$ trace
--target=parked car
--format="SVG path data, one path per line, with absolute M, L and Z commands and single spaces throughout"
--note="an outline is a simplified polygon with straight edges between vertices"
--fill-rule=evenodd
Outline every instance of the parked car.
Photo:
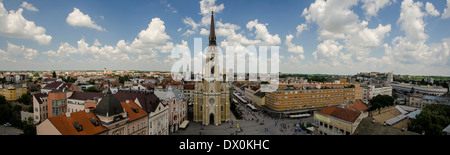
M 7 122 L 7 123 L 4 124 L 5 127 L 11 127 L 12 125 L 11 124 Z

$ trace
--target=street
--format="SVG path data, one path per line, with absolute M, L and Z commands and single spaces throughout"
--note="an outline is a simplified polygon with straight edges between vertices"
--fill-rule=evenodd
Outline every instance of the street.
M 0 135 L 18 135 L 23 134 L 23 131 L 14 127 L 5 127 L 4 125 L 0 125 Z
M 259 112 L 254 112 L 240 104 L 237 104 L 237 109 L 242 112 L 243 115 L 241 120 L 237 120 L 231 112 L 230 122 L 224 122 L 218 126 L 212 125 L 204 126 L 199 122 L 190 122 L 188 127 L 184 130 L 179 130 L 178 133 L 174 133 L 174 135 L 239 135 L 306 135 L 306 129 L 302 129 L 300 132 L 296 132 L 296 124 L 301 123 L 313 123 L 313 118 L 312 116 L 304 118 L 288 119 L 276 119 L 265 115 Z

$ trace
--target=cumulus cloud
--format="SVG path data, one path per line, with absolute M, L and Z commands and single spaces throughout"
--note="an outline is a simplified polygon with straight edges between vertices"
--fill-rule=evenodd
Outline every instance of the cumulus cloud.
M 400 16 L 397 22 L 398 23 L 400 23 L 400 29 L 405 32 L 407 40 L 409 41 L 418 42 L 422 42 L 429 38 L 427 34 L 425 34 L 425 27 L 426 25 L 423 20 L 424 15 L 425 15 L 421 10 L 423 3 L 419 2 L 415 2 L 412 0 L 404 0 L 401 5 L 401 11 Z
M 131 46 L 134 50 L 134 52 L 140 53 L 151 52 L 156 52 L 167 53 L 171 52 L 171 51 L 174 46 L 173 42 L 168 41 L 172 38 L 166 33 L 165 28 L 164 21 L 163 21 L 159 18 L 153 18 L 151 22 L 148 24 L 148 28 L 144 30 L 143 30 L 138 34 L 138 38 L 135 38 L 133 42 L 132 41 Z
M 286 35 L 285 45 L 288 47 L 288 52 L 292 53 L 296 53 L 298 54 L 298 58 L 303 60 L 304 58 L 304 54 L 303 56 L 304 50 L 302 46 L 298 46 L 292 43 L 292 40 L 294 36 L 290 34 L 288 35 Z
M 38 12 L 39 11 L 36 7 L 29 3 L 24 1 L 21 5 L 21 7 L 22 7 L 30 11 L 33 11 Z
M 46 29 L 40 26 L 36 26 L 36 24 L 32 21 L 30 21 L 24 18 L 22 14 L 23 10 L 24 9 L 20 8 L 16 11 L 12 10 L 8 12 L 1 1 L 0 2 L 0 35 L 13 38 L 20 38 L 31 39 L 36 40 L 39 44 L 43 45 L 47 45 L 51 43 L 52 38 L 51 36 L 46 34 Z
M 384 7 L 391 4 L 391 1 L 389 0 L 361 0 L 363 4 L 361 8 L 364 10 L 366 16 L 369 17 L 377 16 L 379 10 Z
M 430 2 L 426 2 L 426 11 L 429 15 L 434 16 L 439 16 L 440 14 L 435 8 L 433 4 Z
M 351 8 L 357 4 L 357 0 L 342 1 L 336 0 L 330 0 L 326 1 L 322 0 L 317 0 L 303 11 L 302 15 L 308 23 L 313 23 L 317 24 L 319 28 L 318 30 L 319 40 L 325 40 L 320 47 L 328 47 L 324 45 L 335 45 L 329 43 L 335 43 L 326 40 L 334 40 L 341 39 L 345 42 L 345 47 L 352 55 L 356 60 L 360 61 L 366 58 L 370 55 L 371 49 L 381 47 L 385 38 L 391 30 L 391 24 L 383 25 L 379 24 L 377 28 L 373 29 L 368 28 L 368 22 L 359 20 L 359 17 Z M 317 50 L 316 55 L 320 54 L 320 50 Z M 380 6 L 378 2 L 372 2 L 374 3 Z M 369 1 L 365 2 L 369 4 Z
M 266 45 L 267 46 L 272 45 L 276 45 L 281 43 L 281 40 L 278 34 L 272 35 L 268 30 L 266 26 L 269 24 L 265 23 L 267 24 L 263 24 L 259 23 L 257 19 L 253 20 L 255 21 L 251 21 L 247 23 L 246 27 L 251 31 L 253 31 L 253 29 L 255 29 L 256 39 L 262 39 Z
M 395 37 L 392 41 L 392 47 L 385 43 L 385 55 L 392 58 L 396 61 L 406 64 L 421 64 L 426 66 L 433 65 L 446 65 L 448 60 L 450 51 L 448 46 L 450 42 L 448 39 L 443 39 L 441 43 L 433 43 L 429 45 L 425 43 L 429 36 L 425 33 L 425 29 L 426 23 L 422 20 L 426 14 L 422 12 L 423 2 L 415 2 L 412 0 L 404 0 L 402 3 L 400 17 L 398 21 L 400 25 L 401 30 L 405 32 L 405 36 L 401 36 Z M 428 12 L 427 6 L 425 9 Z
M 69 25 L 76 27 L 85 27 L 98 30 L 101 31 L 106 31 L 105 29 L 98 25 L 92 20 L 88 14 L 85 14 L 78 9 L 79 8 L 74 8 L 73 12 L 72 12 L 67 16 L 66 21 Z
M 447 0 L 447 5 L 446 3 L 447 8 L 445 8 L 443 13 L 442 14 L 442 18 L 445 19 L 450 18 L 450 12 L 449 8 L 450 4 L 450 0 Z
M 28 60 L 31 60 L 37 57 L 38 53 L 37 50 L 32 49 L 28 48 L 25 48 L 22 44 L 22 46 L 15 45 L 9 42 L 7 44 L 7 52 L 12 55 L 15 56 L 22 57 Z
M 302 25 L 298 25 L 296 28 L 297 31 L 296 36 L 299 37 L 303 31 L 307 29 L 307 25 L 305 24 L 300 24 Z

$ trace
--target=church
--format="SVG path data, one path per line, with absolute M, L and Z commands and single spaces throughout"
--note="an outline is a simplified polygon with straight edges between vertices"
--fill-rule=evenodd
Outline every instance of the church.
M 212 124 L 217 126 L 221 124 L 222 122 L 230 120 L 230 111 L 229 88 L 228 83 L 221 78 L 220 73 L 218 67 L 219 66 L 218 59 L 218 52 L 215 33 L 214 18 L 214 14 L 212 11 L 211 20 L 211 25 L 209 39 L 209 45 L 207 49 L 206 59 L 206 63 L 204 67 L 203 74 L 204 79 L 200 82 L 196 82 L 195 86 L 194 95 L 194 114 L 193 118 L 195 122 L 202 122 L 203 125 L 208 125 Z

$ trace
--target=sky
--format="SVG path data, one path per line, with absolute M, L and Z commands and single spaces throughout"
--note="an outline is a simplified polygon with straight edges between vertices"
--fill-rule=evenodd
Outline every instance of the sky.
M 202 38 L 202 48 L 207 46 L 212 8 L 214 12 L 218 47 L 226 49 L 226 46 L 279 46 L 279 70 L 284 73 L 321 74 L 353 74 L 372 71 L 383 72 L 392 71 L 396 74 L 450 76 L 450 8 L 450 0 L 434 0 L 430 1 L 412 0 L 239 0 L 136 0 L 130 1 L 113 0 L 0 0 L 0 70 L 104 70 L 132 70 L 169 71 L 179 59 L 171 57 L 173 47 L 187 47 L 190 51 L 194 51 L 194 38 Z

